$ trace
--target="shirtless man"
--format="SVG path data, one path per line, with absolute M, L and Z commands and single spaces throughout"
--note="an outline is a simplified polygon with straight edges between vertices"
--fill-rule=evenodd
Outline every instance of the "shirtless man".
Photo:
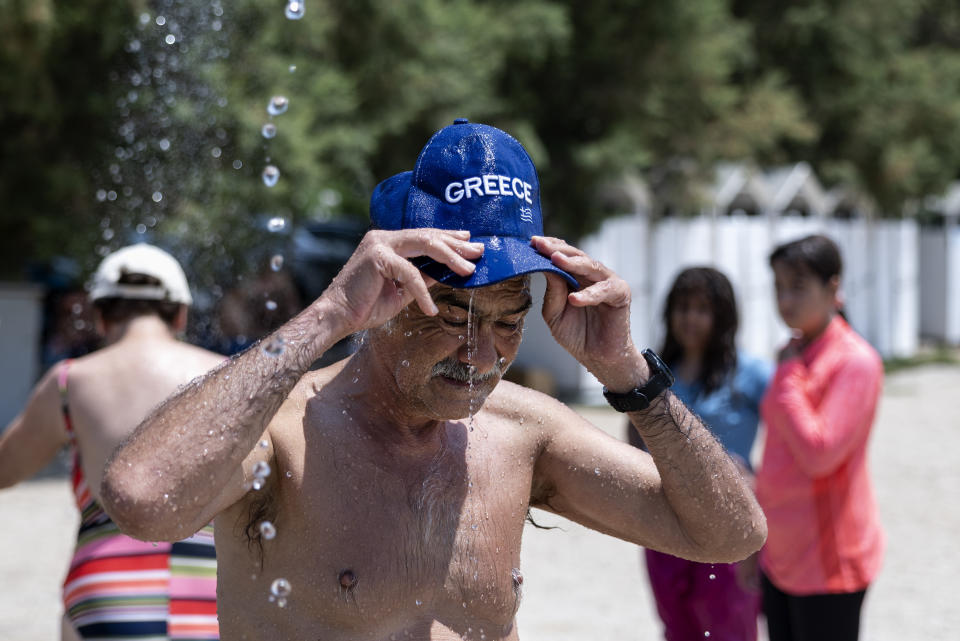
M 521 597 L 520 544 L 528 507 L 542 507 L 610 535 L 697 561 L 740 561 L 761 546 L 766 536 L 765 518 L 734 465 L 701 423 L 668 391 L 656 393 L 649 407 L 629 414 L 650 449 L 649 455 L 611 438 L 555 399 L 500 380 L 520 346 L 524 317 L 531 305 L 527 273 L 543 271 L 548 281 L 542 312 L 556 340 L 616 394 L 647 384 L 652 370 L 629 336 L 629 286 L 607 268 L 561 240 L 543 237 L 535 169 L 520 144 L 500 130 L 459 120 L 435 134 L 419 156 L 415 169 L 380 183 L 370 203 L 374 226 L 328 289 L 313 304 L 265 340 L 170 399 L 151 416 L 109 462 L 103 489 L 109 512 L 134 536 L 178 539 L 216 516 L 221 632 L 226 639 L 420 640 L 519 639 L 514 620 Z M 354 332 L 365 332 L 355 355 L 317 372 L 307 369 L 330 345 Z

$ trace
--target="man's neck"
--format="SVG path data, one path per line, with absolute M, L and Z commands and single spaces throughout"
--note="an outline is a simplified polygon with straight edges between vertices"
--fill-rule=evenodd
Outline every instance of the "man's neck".
M 398 387 L 396 381 L 391 374 L 392 368 L 378 361 L 377 355 L 370 346 L 364 345 L 351 357 L 338 377 L 347 385 L 345 396 L 358 400 L 349 411 L 359 427 L 381 442 L 418 449 L 425 446 L 431 448 L 435 446 L 446 422 L 427 415 L 425 411 L 419 410 Z
M 141 340 L 175 340 L 175 336 L 170 326 L 157 316 L 153 315 L 137 316 L 125 322 L 107 325 L 105 335 L 105 342 L 109 345 L 120 341 Z

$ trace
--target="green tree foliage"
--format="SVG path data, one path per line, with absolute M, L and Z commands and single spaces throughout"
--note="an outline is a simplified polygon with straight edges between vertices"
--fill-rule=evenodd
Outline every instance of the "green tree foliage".
M 733 0 L 734 14 L 753 25 L 753 59 L 743 70 L 747 78 L 775 70 L 801 95 L 809 116 L 817 126 L 816 137 L 783 147 L 788 157 L 810 160 L 827 181 L 845 181 L 859 186 L 876 199 L 885 215 L 899 215 L 915 200 L 927 194 L 941 193 L 947 182 L 957 177 L 960 157 L 960 5 L 946 0 L 812 0 L 771 3 L 758 0 Z
M 417 2 L 306 0 L 306 17 L 294 22 L 283 17 L 283 0 L 128 0 L 122 1 L 0 0 L 0 276 L 20 278 L 26 263 L 60 254 L 75 256 L 90 268 L 101 253 L 138 238 L 162 240 L 216 283 L 261 264 L 280 238 L 265 233 L 264 220 L 275 215 L 295 221 L 333 216 L 365 218 L 370 191 L 379 180 L 409 168 L 428 135 L 460 115 L 499 126 L 515 134 L 529 148 L 540 171 L 548 232 L 575 238 L 595 228 L 607 213 L 597 205 L 597 187 L 627 172 L 643 174 L 662 207 L 696 212 L 696 189 L 719 160 L 750 160 L 767 164 L 809 159 L 828 180 L 854 182 L 875 196 L 887 213 L 898 214 L 913 198 L 941 191 L 960 166 L 960 8 L 947 0 L 796 0 L 774 3 L 751 0 L 599 0 L 589 3 L 566 0 L 422 0 Z M 288 112 L 270 117 L 265 108 L 274 94 L 289 98 Z M 268 163 L 281 171 L 276 187 L 267 188 L 259 178 Z M 277 136 L 266 140 L 260 130 L 267 121 L 276 126 Z

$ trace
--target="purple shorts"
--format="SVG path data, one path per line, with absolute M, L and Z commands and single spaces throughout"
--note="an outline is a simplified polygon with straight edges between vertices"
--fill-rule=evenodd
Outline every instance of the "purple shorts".
M 645 550 L 648 573 L 658 612 L 665 629 L 664 633 L 666 641 L 690 641 L 708 638 L 712 641 L 756 641 L 758 633 L 757 622 L 760 606 L 760 591 L 742 588 L 737 578 L 737 564 L 707 564 L 689 561 L 651 550 Z

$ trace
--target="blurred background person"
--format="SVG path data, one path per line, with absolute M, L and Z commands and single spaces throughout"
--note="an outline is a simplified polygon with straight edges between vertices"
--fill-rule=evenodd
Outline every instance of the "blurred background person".
M 223 349 L 231 355 L 242 351 L 274 330 L 302 310 L 301 298 L 288 270 L 274 270 L 266 267 L 253 276 L 239 281 L 236 286 L 227 291 L 219 302 L 218 311 L 219 330 L 223 335 Z
M 701 418 L 747 475 L 751 475 L 750 454 L 758 429 L 759 408 L 771 371 L 770 364 L 737 351 L 736 344 L 738 321 L 737 304 L 731 283 L 723 273 L 710 267 L 693 267 L 684 270 L 676 277 L 667 296 L 663 314 L 666 335 L 661 354 L 676 376 L 673 392 Z M 756 641 L 760 598 L 754 564 L 702 564 L 647 549 L 645 553 L 647 570 L 658 613 L 663 623 L 667 641 L 684 641 L 703 638 L 708 631 L 711 639 L 730 641 Z M 635 429 L 628 429 L 630 443 L 643 448 Z
M 883 381 L 883 365 L 877 352 L 845 322 L 839 297 L 842 260 L 836 244 L 826 236 L 814 235 L 778 246 L 770 256 L 779 314 L 795 335 L 779 353 L 779 364 L 762 405 L 762 416 L 767 429 L 762 461 L 756 480 L 756 493 L 768 519 L 769 539 L 760 553 L 764 606 L 771 641 L 809 641 L 854 640 L 858 638 L 861 606 L 867 589 L 880 568 L 885 542 L 867 466 L 867 446 Z
M 184 273 L 175 259 L 157 247 L 138 243 L 106 256 L 95 273 L 89 297 L 94 305 L 96 325 L 105 347 L 84 357 L 58 362 L 37 383 L 25 408 L 7 427 L 0 438 L 0 488 L 7 488 L 36 474 L 67 444 L 72 452 L 72 485 L 80 520 L 76 546 L 64 584 L 62 639 L 215 639 L 219 636 L 216 615 L 216 568 L 212 528 L 205 528 L 188 540 L 171 544 L 138 541 L 122 534 L 99 505 L 99 489 L 105 462 L 120 442 L 130 435 L 145 415 L 174 390 L 220 363 L 224 357 L 181 342 L 176 336 L 186 328 L 187 308 L 193 301 Z

